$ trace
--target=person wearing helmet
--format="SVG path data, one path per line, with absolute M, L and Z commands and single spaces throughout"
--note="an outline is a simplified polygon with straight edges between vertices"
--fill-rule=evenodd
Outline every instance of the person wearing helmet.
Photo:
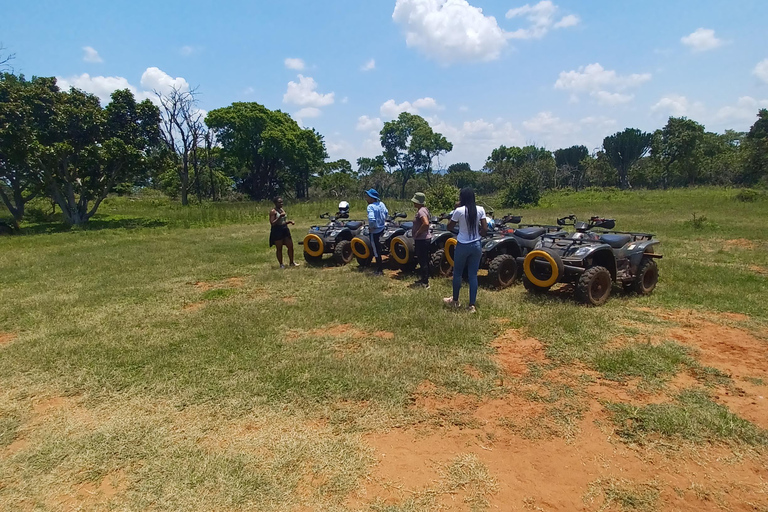
M 370 242 L 373 251 L 373 255 L 376 259 L 377 264 L 376 275 L 383 275 L 383 265 L 381 253 L 381 245 L 380 238 L 385 228 L 388 215 L 388 211 L 385 204 L 380 200 L 378 192 L 374 189 L 370 189 L 365 192 L 366 199 L 368 203 L 367 210 L 367 214 Z
M 273 201 L 275 206 L 270 212 L 270 222 L 271 226 L 269 242 L 270 247 L 276 246 L 276 256 L 281 269 L 285 268 L 283 261 L 283 246 L 287 246 L 290 263 L 288 264 L 294 268 L 299 265 L 294 261 L 294 247 L 290 231 L 287 225 L 293 225 L 296 223 L 287 220 L 287 215 L 283 207 L 283 201 L 282 197 L 275 197 Z
M 349 212 L 350 206 L 348 202 L 346 201 L 341 201 L 338 206 L 338 213 L 337 217 L 342 218 L 348 218 L 349 216 Z

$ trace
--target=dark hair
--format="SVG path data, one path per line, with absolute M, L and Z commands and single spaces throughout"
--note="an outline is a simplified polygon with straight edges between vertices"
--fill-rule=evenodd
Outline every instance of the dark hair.
M 282 196 L 275 196 L 273 199 L 273 203 L 275 203 L 275 204 L 280 200 L 282 199 Z
M 467 187 L 462 189 L 461 190 L 459 196 L 460 205 L 466 209 L 467 224 L 469 232 L 469 235 L 473 237 L 477 235 L 478 231 L 478 227 L 477 210 L 475 194 L 472 188 Z

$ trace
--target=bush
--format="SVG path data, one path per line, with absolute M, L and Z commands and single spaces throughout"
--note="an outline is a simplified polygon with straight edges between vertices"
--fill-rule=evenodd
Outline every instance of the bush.
M 524 168 L 514 179 L 504 194 L 503 205 L 507 207 L 535 206 L 539 204 L 541 197 L 541 192 L 537 175 L 532 170 Z
M 755 202 L 763 198 L 763 194 L 755 190 L 749 189 L 742 189 L 735 195 L 735 199 L 740 202 Z
M 433 215 L 437 215 L 440 213 L 446 213 L 452 211 L 459 196 L 459 189 L 452 185 L 443 182 L 434 184 L 426 190 L 427 201 L 427 205 Z

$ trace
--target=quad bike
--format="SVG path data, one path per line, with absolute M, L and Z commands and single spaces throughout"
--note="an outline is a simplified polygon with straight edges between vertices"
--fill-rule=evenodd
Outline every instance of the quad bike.
M 508 214 L 494 223 L 494 228 L 489 230 L 486 236 L 482 240 L 482 252 L 480 268 L 488 270 L 488 279 L 491 285 L 497 288 L 502 289 L 512 285 L 521 275 L 517 261 L 518 257 L 525 256 L 534 248 L 543 235 L 547 234 L 558 237 L 563 237 L 568 234 L 559 226 L 541 225 L 519 225 L 523 217 Z M 446 245 L 446 258 L 451 268 L 454 263 L 453 259 L 456 241 L 451 239 Z M 508 224 L 519 224 L 518 228 L 512 228 Z
M 614 283 L 621 284 L 625 289 L 644 295 L 652 293 L 658 283 L 658 268 L 655 260 L 663 256 L 654 253 L 654 247 L 660 243 L 651 233 L 592 231 L 596 228 L 611 230 L 615 225 L 615 220 L 593 217 L 587 222 L 578 221 L 574 215 L 558 219 L 559 226 L 575 226 L 576 232 L 566 237 L 544 235 L 536 248 L 523 257 L 518 257 L 517 261 L 523 266 L 525 288 L 533 292 L 544 292 L 557 283 L 574 283 L 576 298 L 587 304 L 597 306 L 604 304 L 609 297 Z
M 430 219 L 429 232 L 431 236 L 430 243 L 430 269 L 433 275 L 439 275 L 446 276 L 450 274 L 451 268 L 444 256 L 444 247 L 447 241 L 455 238 L 456 230 L 452 232 L 448 230 L 446 225 L 440 222 L 450 218 L 449 214 L 444 213 L 439 216 L 434 216 Z M 391 239 L 389 252 L 396 264 L 404 271 L 412 271 L 418 264 L 415 248 L 415 240 L 411 229 Z
M 349 215 L 348 211 L 341 210 L 333 216 L 326 213 L 319 216 L 323 219 L 328 219 L 328 223 L 324 226 L 312 226 L 302 242 L 304 257 L 308 263 L 319 263 L 323 258 L 323 254 L 332 254 L 335 262 L 340 265 L 347 265 L 352 259 L 353 255 L 351 245 L 351 240 L 362 231 L 365 222 L 345 220 Z
M 389 241 L 395 236 L 401 235 L 412 228 L 413 222 L 398 222 L 397 219 L 407 218 L 407 213 L 396 213 L 392 216 L 389 216 L 386 222 L 385 228 L 380 237 L 382 256 L 388 255 L 390 246 Z M 373 258 L 373 251 L 371 245 L 369 231 L 369 227 L 366 225 L 360 233 L 351 240 L 351 249 L 359 265 L 363 267 L 369 266 Z

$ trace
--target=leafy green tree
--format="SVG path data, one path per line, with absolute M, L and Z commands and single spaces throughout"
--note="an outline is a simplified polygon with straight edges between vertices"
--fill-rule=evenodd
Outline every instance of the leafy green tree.
M 404 112 L 395 120 L 385 123 L 380 133 L 380 139 L 383 150 L 384 163 L 397 174 L 401 188 L 400 198 L 405 198 L 406 183 L 418 173 L 422 173 L 430 183 L 433 160 L 441 154 L 451 151 L 453 147 L 441 134 L 435 133 L 426 121 L 420 116 Z
M 622 189 L 630 188 L 629 173 L 631 167 L 651 149 L 652 134 L 646 133 L 638 129 L 628 128 L 621 132 L 618 132 L 605 138 L 603 142 L 603 149 L 607 157 L 618 173 L 619 185 Z
M 43 144 L 49 142 L 51 125 L 55 114 L 56 99 L 59 92 L 55 78 L 42 78 L 34 77 L 29 81 L 22 75 L 17 76 L 9 73 L 5 73 L 0 76 L 0 198 L 11 214 L 17 226 L 24 216 L 26 204 L 42 193 L 44 188 L 43 171 L 41 160 Z
M 523 167 L 527 165 L 531 171 L 537 173 L 537 179 L 542 185 L 553 186 L 556 168 L 555 161 L 551 152 L 545 148 L 531 145 L 523 147 L 507 147 L 503 145 L 493 151 L 486 161 L 485 167 L 496 177 L 498 182 L 506 186 L 516 179 Z
M 62 211 L 66 222 L 72 225 L 79 225 L 88 221 L 95 213 L 103 200 L 117 183 L 132 182 L 137 176 L 147 172 L 145 155 L 149 149 L 159 143 L 160 110 L 147 99 L 138 104 L 130 90 L 115 90 L 108 106 L 102 109 L 96 96 L 73 88 L 68 92 L 59 94 L 52 131 L 55 135 L 52 144 L 44 146 L 42 160 L 46 185 L 52 197 Z
M 586 170 L 583 162 L 589 155 L 588 149 L 582 145 L 576 145 L 563 149 L 559 149 L 554 152 L 556 167 L 563 180 L 569 185 L 578 191 L 582 184 Z
M 594 155 L 590 155 L 582 161 L 585 168 L 585 178 L 590 185 L 600 187 L 616 186 L 618 179 L 618 175 L 604 151 L 597 151 Z
M 541 185 L 540 181 L 541 177 L 535 161 L 525 163 L 520 169 L 509 185 L 504 195 L 503 201 L 503 205 L 507 207 L 514 207 L 533 206 L 538 205 L 541 197 Z
M 702 125 L 692 120 L 682 117 L 678 118 L 670 117 L 664 128 L 657 131 L 653 141 L 652 155 L 660 161 L 663 168 L 662 185 L 665 189 L 669 186 L 679 185 L 683 186 L 696 184 L 699 171 L 699 146 L 703 139 L 705 131 Z
M 758 113 L 758 119 L 750 129 L 745 138 L 743 150 L 745 162 L 743 174 L 738 178 L 742 184 L 752 185 L 762 181 L 764 184 L 768 184 L 768 109 L 761 109 Z
M 470 164 L 465 162 L 455 163 L 450 165 L 446 170 L 447 174 L 451 174 L 465 172 L 472 172 Z

